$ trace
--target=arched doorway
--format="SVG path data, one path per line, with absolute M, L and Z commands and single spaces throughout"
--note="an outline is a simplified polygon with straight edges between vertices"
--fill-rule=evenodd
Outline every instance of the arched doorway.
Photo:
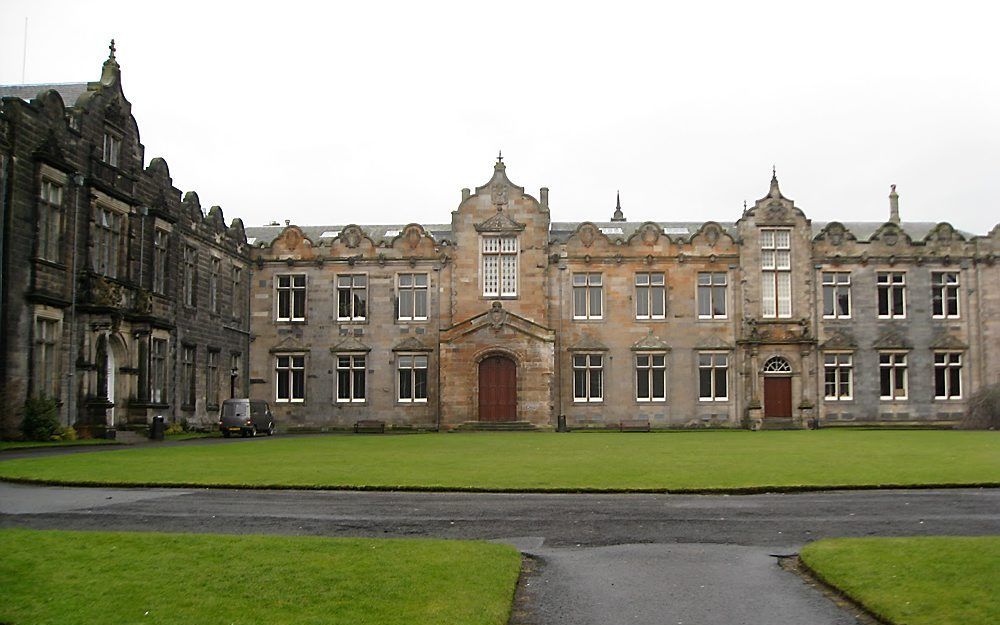
M 792 418 L 792 389 L 791 380 L 792 370 L 788 361 L 784 357 L 776 356 L 769 359 L 763 367 L 764 383 L 764 418 Z
M 482 360 L 479 364 L 479 421 L 498 422 L 515 421 L 517 417 L 517 376 L 516 365 L 513 360 L 508 357 L 500 355 L 493 355 Z

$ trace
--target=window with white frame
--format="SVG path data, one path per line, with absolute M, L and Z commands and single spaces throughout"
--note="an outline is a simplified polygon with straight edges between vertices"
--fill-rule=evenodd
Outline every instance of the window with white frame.
M 366 377 L 366 354 L 352 354 L 336 354 L 336 403 L 363 403 L 366 399 L 365 387 Z
M 578 353 L 573 355 L 574 391 L 574 402 L 603 402 L 603 371 L 604 355 L 599 353 Z
M 196 387 L 195 368 L 196 346 L 185 345 L 182 349 L 182 372 L 181 387 L 183 395 L 182 400 L 185 407 L 194 407 L 196 400 Z
M 728 401 L 728 354 L 721 352 L 700 352 L 698 356 L 699 384 L 699 400 L 704 401 Z
M 573 275 L 573 296 L 574 308 L 573 315 L 574 319 L 599 319 L 603 318 L 602 303 L 602 273 L 578 273 Z
M 932 313 L 934 318 L 959 318 L 959 292 L 960 280 L 958 272 L 932 272 L 931 276 L 932 290 Z
M 305 402 L 305 355 L 278 355 L 275 360 L 276 382 L 276 402 L 283 403 L 292 403 Z
M 831 401 L 844 401 L 851 400 L 853 396 L 853 356 L 849 353 L 826 352 L 824 356 L 824 377 L 825 399 Z
M 790 318 L 792 314 L 791 279 L 791 253 L 790 244 L 791 230 L 765 228 L 760 231 L 762 279 L 762 316 L 766 318 Z
M 118 167 L 120 162 L 120 154 L 122 142 L 121 136 L 116 133 L 109 131 L 105 131 L 103 141 L 102 160 L 112 166 Z
M 337 318 L 343 321 L 364 321 L 367 316 L 367 276 L 363 274 L 344 274 L 337 276 L 337 295 L 338 299 Z
M 119 251 L 121 238 L 123 230 L 123 216 L 116 211 L 99 205 L 96 211 L 94 229 L 95 238 L 94 245 L 93 268 L 94 272 L 113 278 L 118 276 Z
M 961 375 L 962 367 L 962 354 L 958 352 L 939 352 L 934 354 L 935 382 L 935 399 L 962 399 Z
M 907 370 L 907 354 L 900 352 L 879 352 L 880 383 L 880 398 L 884 400 L 905 400 L 907 396 L 908 379 Z
M 658 402 L 666 401 L 666 353 L 637 353 L 635 357 L 636 373 L 636 401 L 641 402 Z
M 232 287 L 231 291 L 232 295 L 231 299 L 232 305 L 232 319 L 238 319 L 242 318 L 243 300 L 242 281 L 243 271 L 241 266 L 233 265 L 231 268 L 231 279 Z
M 878 316 L 882 318 L 905 318 L 906 314 L 906 288 L 905 272 L 878 272 L 876 276 L 878 293 Z
M 34 381 L 33 392 L 36 396 L 41 397 L 59 399 L 59 393 L 59 336 L 60 320 L 38 316 L 35 320 L 34 352 Z
M 418 403 L 427 401 L 428 373 L 428 356 L 424 354 L 412 354 L 402 353 L 397 356 L 398 388 L 397 398 L 400 403 Z
M 221 259 L 212 256 L 211 263 L 209 281 L 210 311 L 214 313 L 219 313 L 220 304 L 219 281 L 219 275 L 221 268 Z
M 301 321 L 305 319 L 306 309 L 306 274 L 283 274 L 276 276 L 276 290 L 277 300 L 276 321 Z
M 219 390 L 219 364 L 220 352 L 217 350 L 209 350 L 207 354 L 206 379 L 206 404 L 210 407 L 217 407 L 219 404 L 219 399 L 220 395 Z
M 398 307 L 398 320 L 408 320 L 413 321 L 426 320 L 428 316 L 428 275 L 424 273 L 399 273 L 397 279 Z
M 166 290 L 166 278 L 168 266 L 168 251 L 169 233 L 157 227 L 154 231 L 154 251 L 153 274 L 153 292 L 160 294 L 165 294 Z
M 166 403 L 167 391 L 166 392 L 167 369 L 167 339 L 154 338 L 151 340 L 150 373 L 149 402 L 153 403 Z
M 37 253 L 39 258 L 57 262 L 61 259 L 62 253 L 61 249 L 62 207 L 62 187 L 51 180 L 42 179 L 41 183 L 37 217 L 38 221 L 38 238 Z
M 183 299 L 186 306 L 195 306 L 197 303 L 197 272 L 198 254 L 197 249 L 191 246 L 184 246 L 183 255 Z
M 483 276 L 483 295 L 497 297 L 513 297 L 517 295 L 517 261 L 518 247 L 517 236 L 482 236 L 481 241 L 482 268 Z
M 636 319 L 665 319 L 665 277 L 663 273 L 651 273 L 641 272 L 635 274 L 635 287 Z
M 726 297 L 727 285 L 727 274 L 723 272 L 698 272 L 698 290 L 697 294 L 698 314 L 699 319 L 727 319 Z
M 823 303 L 823 318 L 838 319 L 849 319 L 851 315 L 851 272 L 822 272 Z

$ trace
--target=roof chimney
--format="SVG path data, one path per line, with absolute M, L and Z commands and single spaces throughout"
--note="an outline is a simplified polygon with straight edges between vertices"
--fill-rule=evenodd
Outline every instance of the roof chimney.
M 900 223 L 899 206 L 899 197 L 896 191 L 896 184 L 891 184 L 891 191 L 889 195 L 890 207 L 890 215 L 889 222 L 897 225 Z
M 540 187 L 540 204 L 543 209 L 548 209 L 549 200 L 548 196 L 549 196 L 549 187 Z

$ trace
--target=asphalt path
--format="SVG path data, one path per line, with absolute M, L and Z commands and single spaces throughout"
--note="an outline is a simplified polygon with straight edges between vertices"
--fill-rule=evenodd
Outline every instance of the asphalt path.
M 45 487 L 0 483 L 0 526 L 56 529 L 338 536 L 429 537 L 490 540 L 513 544 L 530 558 L 528 573 L 521 582 L 514 620 L 517 624 L 747 624 L 843 625 L 860 621 L 793 574 L 778 567 L 773 556 L 794 553 L 810 540 L 839 536 L 1000 535 L 1000 489 L 847 491 L 729 496 L 646 494 L 623 495 L 432 493 L 178 489 L 133 489 Z

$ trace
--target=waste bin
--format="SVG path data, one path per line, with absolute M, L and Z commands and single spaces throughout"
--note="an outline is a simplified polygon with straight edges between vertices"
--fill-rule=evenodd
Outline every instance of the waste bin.
M 152 440 L 164 440 L 165 423 L 163 415 L 158 415 L 153 417 L 149 432 L 149 438 Z
M 564 432 L 568 431 L 566 425 L 566 417 L 563 413 L 557 416 L 557 432 Z

